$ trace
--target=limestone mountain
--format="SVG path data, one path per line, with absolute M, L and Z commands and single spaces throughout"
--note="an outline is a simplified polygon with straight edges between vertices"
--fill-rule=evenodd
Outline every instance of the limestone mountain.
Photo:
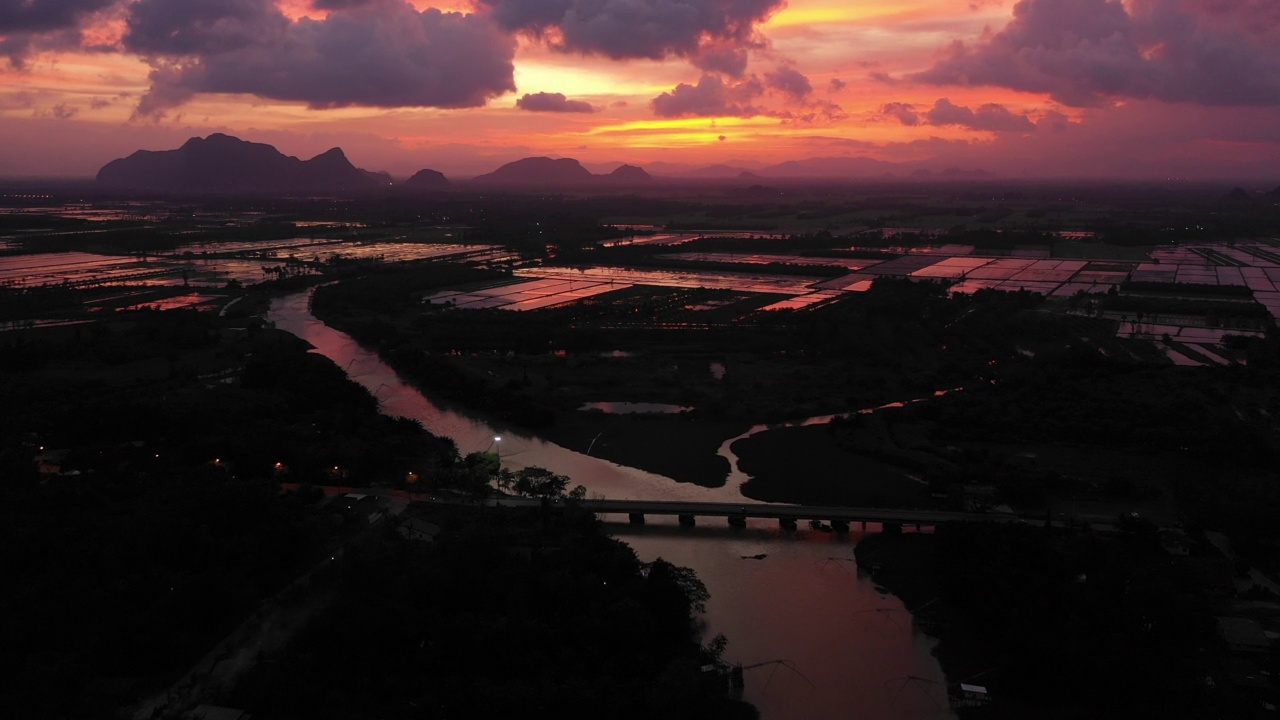
M 97 177 L 99 184 L 111 190 L 203 194 L 334 194 L 341 195 L 368 192 L 382 185 L 379 175 L 355 168 L 340 148 L 333 148 L 309 160 L 284 155 L 271 145 L 246 141 L 223 134 L 213 134 L 205 138 L 193 137 L 176 150 L 154 151 L 139 150 L 126 158 L 114 160 L 100 170 Z
M 611 184 L 618 185 L 639 185 L 653 183 L 653 178 L 642 168 L 637 166 L 624 164 L 602 178 Z
M 579 186 L 583 187 L 593 185 L 597 177 L 591 173 L 576 160 L 569 158 L 554 159 L 545 157 L 531 157 L 505 164 L 493 172 L 473 178 L 472 183 L 491 185 L 528 187 L 535 186 Z
M 422 169 L 416 173 L 402 184 L 402 188 L 418 191 L 429 191 L 449 189 L 454 186 L 443 173 L 430 169 Z

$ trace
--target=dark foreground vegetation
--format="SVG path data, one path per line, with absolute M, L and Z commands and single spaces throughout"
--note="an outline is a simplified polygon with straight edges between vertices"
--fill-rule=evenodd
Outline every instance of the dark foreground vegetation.
M 343 497 L 328 502 L 320 485 L 402 487 L 466 497 L 490 491 L 491 481 L 529 495 L 564 495 L 567 479 L 534 469 L 501 474 L 480 454 L 461 458 L 451 440 L 432 436 L 413 421 L 382 416 L 370 394 L 295 338 L 246 322 L 192 311 L 114 314 L 109 322 L 6 333 L 9 365 L 0 382 L 0 533 L 4 648 L 0 653 L 0 702 L 23 717 L 101 718 L 123 713 L 177 718 L 195 702 L 242 702 L 256 717 L 423 717 L 490 717 L 500 709 L 611 707 L 617 717 L 754 717 L 751 707 L 727 701 L 725 677 L 698 670 L 717 656 L 719 644 L 701 649 L 694 620 L 706 594 L 691 572 L 662 563 L 642 567 L 628 548 L 606 538 L 590 516 L 527 516 L 447 510 L 433 517 L 444 529 L 434 547 L 400 537 L 388 506 Z M 238 667 L 216 658 L 246 657 Z M 241 672 L 258 667 L 237 686 Z
M 5 642 L 1 651 L 3 704 L 22 717 L 103 718 L 173 681 L 260 604 L 319 559 L 336 531 L 326 513 L 279 495 L 274 485 L 194 468 L 173 468 L 161 473 L 120 477 L 72 476 L 36 482 L 7 476 L 1 492 L 4 590 L 0 594 Z
M 1214 623 L 1239 600 L 1264 617 L 1275 610 L 1261 584 L 1232 599 L 1235 580 L 1251 566 L 1280 571 L 1276 450 L 1280 356 L 1268 313 L 1239 289 L 1133 282 L 1107 295 L 1048 300 L 1026 292 L 949 297 L 944 284 L 879 278 L 867 292 L 799 311 L 759 312 L 781 297 L 735 290 L 628 288 L 566 307 L 527 313 L 424 306 L 432 292 L 510 282 L 516 262 L 837 277 L 832 260 L 891 259 L 920 244 L 964 243 L 995 254 L 1030 245 L 1055 257 L 1088 257 L 1106 274 L 1168 242 L 1276 236 L 1277 204 L 1266 196 L 1225 201 L 1202 188 L 952 185 L 734 187 L 732 183 L 679 197 L 389 197 L 350 202 L 245 198 L 119 206 L 116 218 L 4 214 L 2 257 L 71 250 L 141 258 L 198 243 L 303 237 L 503 244 L 488 268 L 422 262 L 391 268 L 372 260 L 282 258 L 255 289 L 227 281 L 217 294 L 241 299 L 225 319 L 192 312 L 114 312 L 178 293 L 172 288 L 0 287 L 0 321 L 87 320 L 87 324 L 0 334 L 0 615 L 0 704 L 20 717 L 100 718 L 181 686 L 181 699 L 244 706 L 259 717 L 751 717 L 751 709 L 725 700 L 716 642 L 700 648 L 693 623 L 703 592 L 687 571 L 659 562 L 644 566 L 585 516 L 472 508 L 411 508 L 410 518 L 439 525 L 433 545 L 403 537 L 362 499 L 326 501 L 319 485 L 433 491 L 468 499 L 498 483 L 524 495 L 562 496 L 569 479 L 533 471 L 504 474 L 484 455 L 464 456 L 411 421 L 378 415 L 375 400 L 297 342 L 251 320 L 267 294 L 344 277 L 316 294 L 316 314 L 371 346 L 420 387 L 584 451 L 705 485 L 722 485 L 728 468 L 714 450 L 752 424 L 838 414 L 830 424 L 761 433 L 734 446 L 752 479 L 743 492 L 760 500 L 861 505 L 943 505 L 979 511 L 1005 506 L 1052 519 L 1056 527 L 945 527 L 936 535 L 882 535 L 861 542 L 858 557 L 942 639 L 940 655 L 950 677 L 989 686 L 993 703 L 961 712 L 992 717 L 1246 717 L 1275 690 L 1249 681 L 1280 671 L 1272 653 L 1237 658 Z M 1152 345 L 1116 339 L 1116 322 L 1175 315 L 1269 338 L 1230 338 L 1219 351 L 1235 367 L 1169 368 Z M 794 264 L 707 263 L 639 242 L 609 248 L 630 221 L 670 230 L 734 229 L 748 236 L 697 239 L 681 251 L 801 254 Z M 183 679 L 222 638 L 237 638 L 246 618 L 316 618 L 245 654 L 246 664 L 214 686 Z M 633 418 L 582 412 L 584 402 L 656 402 L 695 408 L 679 415 Z M 1125 515 L 1115 534 L 1066 530 L 1088 514 L 1114 516 Z M 1225 531 L 1236 562 L 1207 550 L 1204 529 Z M 1148 505 L 1161 525 L 1183 524 L 1178 547 L 1145 521 Z M 190 704 L 161 704 L 156 716 L 177 715 Z M 1063 242 L 1055 231 L 1086 231 Z
M 808 311 L 757 312 L 769 299 L 728 290 L 635 288 L 584 300 L 571 306 L 521 313 L 424 305 L 422 300 L 447 281 L 457 282 L 457 272 L 426 266 L 328 286 L 317 290 L 314 313 L 374 348 L 396 369 L 422 387 L 486 413 L 534 429 L 581 452 L 599 435 L 596 454 L 708 486 L 722 485 L 728 469 L 714 453 L 721 443 L 753 424 L 843 412 L 932 394 L 936 390 L 987 381 L 1003 362 L 1011 362 L 1029 348 L 1048 347 L 1083 334 L 1109 345 L 1109 326 L 1089 319 L 1039 313 L 1040 295 L 989 292 L 949 298 L 944 285 L 882 277 L 870 289 Z M 596 415 L 585 421 L 579 410 L 585 403 L 618 400 L 692 406 L 692 412 L 640 420 Z M 640 436 L 666 438 L 667 454 L 644 453 Z M 500 278 L 475 273 L 473 283 L 501 282 Z M 654 464 L 674 455 L 678 462 Z
M 903 600 L 926 631 L 942 639 L 935 652 L 951 680 L 986 687 L 988 704 L 959 710 L 963 718 L 1247 718 L 1264 716 L 1260 699 L 1274 701 L 1276 688 L 1246 680 L 1241 666 L 1252 667 L 1254 676 L 1278 668 L 1275 653 L 1250 654 L 1247 660 L 1221 636 L 1215 616 L 1229 614 L 1229 598 L 1214 579 L 1215 560 L 1198 555 L 1171 557 L 1154 526 L 1139 519 L 1121 523 L 1119 533 L 1049 530 L 1036 526 L 970 524 L 940 527 L 935 534 L 880 534 L 863 539 L 855 550 L 859 565 Z
M 264 718 L 487 718 L 524 715 L 564 718 L 754 718 L 754 708 L 727 698 L 728 679 L 718 671 L 706 672 L 701 667 L 718 663 L 720 640 L 702 648 L 693 621 L 707 593 L 690 571 L 659 560 L 642 565 L 628 546 L 604 536 L 593 516 L 570 509 L 560 514 L 505 510 L 434 511 L 430 516 L 442 525 L 442 535 L 432 544 L 409 541 L 388 530 L 349 550 L 333 580 L 338 587 L 332 604 L 282 653 L 266 658 L 239 685 L 226 701 Z

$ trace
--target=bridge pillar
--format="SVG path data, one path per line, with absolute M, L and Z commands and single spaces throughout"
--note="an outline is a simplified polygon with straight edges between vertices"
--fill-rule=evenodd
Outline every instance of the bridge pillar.
M 795 531 L 797 528 L 797 521 L 793 518 L 779 518 L 780 527 L 787 531 Z
M 695 516 L 692 514 L 680 514 L 677 516 L 679 524 L 683 527 L 694 527 L 696 523 Z
M 849 533 L 850 523 L 846 520 L 831 520 L 830 523 L 834 531 L 838 533 Z
M 633 512 L 629 514 L 629 522 L 633 525 L 645 525 L 645 515 L 641 512 Z
M 743 514 L 730 514 L 728 517 L 728 524 L 734 528 L 746 528 L 746 516 Z

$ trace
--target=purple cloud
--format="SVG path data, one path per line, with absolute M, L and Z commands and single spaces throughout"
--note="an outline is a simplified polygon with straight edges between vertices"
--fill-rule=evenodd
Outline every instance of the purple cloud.
M 955 105 L 947 98 L 941 98 L 936 101 L 933 107 L 924 116 L 928 123 L 936 126 L 955 125 L 975 130 L 998 132 L 1033 132 L 1037 127 L 1024 115 L 1019 115 L 998 104 L 985 104 L 978 107 L 976 111 L 964 106 Z
M 926 71 L 910 76 L 913 80 L 942 85 L 990 85 L 1046 94 L 1065 104 L 1079 107 L 1105 105 L 1117 98 L 1145 98 L 1212 105 L 1266 106 L 1280 104 L 1280 15 L 1273 4 L 1250 0 L 1135 0 L 1128 8 L 1118 0 L 1020 0 L 1013 8 L 1013 19 L 1001 30 L 970 45 L 958 41 L 945 50 L 945 56 Z
M 652 100 L 651 105 L 656 115 L 661 117 L 718 116 L 750 117 L 761 113 L 750 104 L 751 100 L 763 93 L 764 88 L 759 81 L 753 78 L 739 83 L 728 84 L 717 75 L 704 74 L 695 86 L 680 82 L 673 90 L 663 93 Z
M 21 33 L 41 33 L 77 27 L 82 19 L 87 15 L 105 8 L 118 0 L 0 0 L 0 36 Z
M 516 107 L 524 110 L 538 112 L 579 113 L 593 113 L 598 109 L 585 101 L 569 100 L 563 93 L 552 93 L 540 92 L 533 94 L 527 94 L 516 100 Z
M 312 0 L 311 4 L 313 8 L 321 10 L 341 10 L 368 5 L 383 0 Z
M 764 81 L 766 86 L 772 89 L 777 90 L 797 100 L 802 99 L 812 93 L 813 88 L 808 78 L 801 73 L 790 67 L 780 67 L 775 70 L 764 74 Z
M 720 73 L 732 77 L 741 77 L 745 72 L 748 64 L 750 44 L 734 42 L 723 42 L 719 43 L 704 44 L 691 59 L 692 65 L 704 71 Z
M 152 61 L 151 87 L 137 109 L 140 115 L 153 115 L 182 103 L 197 93 L 247 93 L 270 99 L 303 101 L 315 109 L 356 105 L 387 107 L 422 106 L 454 108 L 482 106 L 487 100 L 515 89 L 512 73 L 516 40 L 485 17 L 428 9 L 420 12 L 403 0 L 385 0 L 351 7 L 320 20 L 305 18 L 291 22 L 268 0 L 216 0 L 193 11 L 185 0 L 141 0 L 130 14 L 125 46 Z
M 936 126 L 958 126 L 976 130 L 1003 133 L 1024 133 L 1036 131 L 1038 124 L 1032 122 L 1028 116 L 1015 113 L 1002 105 L 990 103 L 979 106 L 976 110 L 955 104 L 947 98 L 939 98 L 929 110 L 921 112 L 912 104 L 897 102 L 885 104 L 880 109 L 881 115 L 898 120 L 902 125 L 911 126 L 927 125 Z M 1060 112 L 1050 111 L 1041 119 L 1047 126 L 1059 126 L 1068 122 L 1068 118 Z
M 912 104 L 898 102 L 894 102 L 883 105 L 880 110 L 881 114 L 898 120 L 902 125 L 911 126 L 915 126 L 919 125 L 921 121 L 919 115 Z
M 19 68 L 24 66 L 25 58 L 32 52 L 45 49 L 60 49 L 78 47 L 82 44 L 80 29 L 90 16 L 111 6 L 119 0 L 0 0 L 0 56 L 6 57 L 12 66 Z
M 124 49 L 146 56 L 164 55 L 201 56 L 231 51 L 254 45 L 263 45 L 283 41 L 291 23 L 270 0 L 204 0 L 194 3 L 183 0 L 139 0 L 128 8 L 126 32 L 123 38 Z
M 696 58 L 707 46 L 720 46 L 726 43 L 758 43 L 756 26 L 786 4 L 784 0 L 476 0 L 478 5 L 492 9 L 493 20 L 510 31 L 525 31 L 547 39 L 552 47 L 563 52 L 599 55 L 615 59 L 683 57 Z M 722 55 L 705 60 L 705 69 L 723 71 Z

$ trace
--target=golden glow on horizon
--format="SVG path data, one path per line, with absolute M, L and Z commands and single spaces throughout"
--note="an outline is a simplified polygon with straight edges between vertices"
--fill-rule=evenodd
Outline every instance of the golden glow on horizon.
M 854 4 L 845 0 L 811 0 L 801 3 L 793 2 L 769 19 L 764 25 L 764 29 L 816 25 L 830 23 L 847 23 L 873 20 L 894 17 L 911 16 L 927 12 L 937 5 L 917 4 L 905 5 L 901 3 L 885 2 L 866 2 Z
M 776 119 L 763 117 L 745 118 L 730 117 L 714 118 L 693 118 L 663 119 L 648 119 L 598 126 L 580 134 L 595 140 L 606 139 L 609 146 L 620 148 L 684 148 L 725 144 L 730 137 L 737 141 L 746 133 L 754 134 L 757 130 L 779 126 Z
M 1014 0 L 790 0 L 759 27 L 769 46 L 752 51 L 747 73 L 761 80 L 777 67 L 791 67 L 808 77 L 814 93 L 798 100 L 769 87 L 758 93 L 746 88 L 733 101 L 762 108 L 756 117 L 655 118 L 651 101 L 682 83 L 696 85 L 703 72 L 686 57 L 622 60 L 557 52 L 546 41 L 519 34 L 513 66 L 516 90 L 491 98 L 482 108 L 362 107 L 311 109 L 304 102 L 262 98 L 246 94 L 198 94 L 159 118 L 132 118 L 139 101 L 148 91 L 153 67 L 137 56 L 100 49 L 119 44 L 125 23 L 121 12 L 102 12 L 84 34 L 99 51 L 41 51 L 26 58 L 22 70 L 0 61 L 0 127 L 11 147 L 0 155 L 0 170 L 36 165 L 42 155 L 63 157 L 57 172 L 94 172 L 101 153 L 172 147 L 176 139 L 222 131 L 274 145 L 289 154 L 308 156 L 337 145 L 359 166 L 403 173 L 430 166 L 461 177 L 525 156 L 550 154 L 589 162 L 771 162 L 814 156 L 862 155 L 886 160 L 933 159 L 963 147 L 954 163 L 977 165 L 988 146 L 1008 159 L 1054 156 L 1076 162 L 1075 151 L 1047 126 L 1033 131 L 996 133 L 927 123 L 927 113 L 941 97 L 974 111 L 991 102 L 1036 122 L 1057 111 L 1069 116 L 1075 138 L 1130 131 L 1111 117 L 1155 116 L 1160 110 L 1131 108 L 1122 98 L 1103 110 L 1061 108 L 1046 95 L 985 86 L 942 86 L 885 81 L 928 68 L 952 41 L 974 42 L 1008 23 Z M 543 91 L 592 104 L 594 113 L 529 112 L 514 107 L 519 96 Z M 476 12 L 476 0 L 408 0 L 418 10 Z M 326 17 L 310 0 L 276 0 L 283 13 L 292 19 Z M 880 111 L 888 103 L 909 103 L 920 120 L 912 126 Z M 1214 147 L 1207 139 L 1190 139 L 1186 147 Z M 816 115 L 812 124 L 780 118 Z M 1215 146 L 1238 149 L 1243 141 L 1222 141 Z M 724 98 L 698 98 L 717 108 Z M 840 112 L 824 112 L 824 102 L 840 106 Z

